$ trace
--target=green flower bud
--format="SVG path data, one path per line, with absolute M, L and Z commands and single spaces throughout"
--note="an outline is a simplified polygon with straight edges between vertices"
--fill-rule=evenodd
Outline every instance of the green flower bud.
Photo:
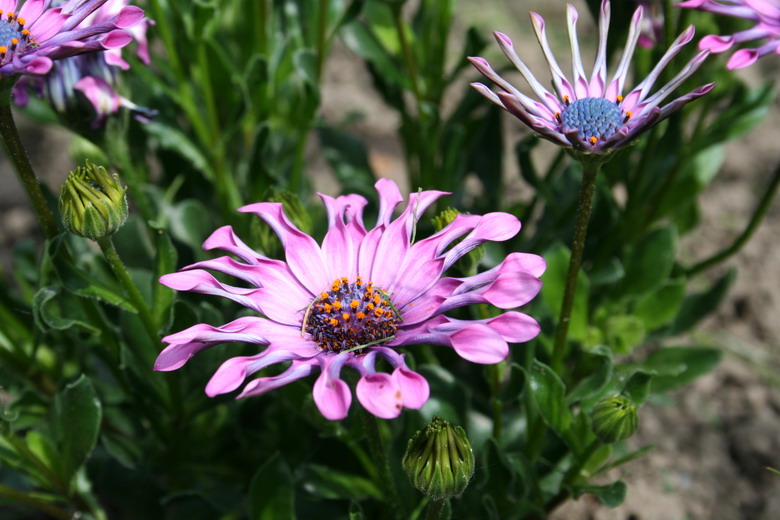
M 638 428 L 638 415 L 636 406 L 625 396 L 616 396 L 602 399 L 591 412 L 592 429 L 598 438 L 605 443 L 612 443 L 624 440 L 633 435 Z
M 464 491 L 474 474 L 475 461 L 472 449 L 464 430 L 458 426 L 451 426 L 448 422 L 434 416 L 433 422 L 424 429 L 419 431 L 409 440 L 406 452 L 402 460 L 402 465 L 413 486 L 433 500 L 443 500 L 459 495 Z
M 476 274 L 477 267 L 484 257 L 484 251 L 482 247 L 477 247 L 469 252 L 456 262 L 455 266 L 466 275 L 471 275 Z M 440 231 L 454 221 L 461 212 L 452 208 L 447 208 L 432 219 L 432 223 L 436 232 Z
M 127 188 L 119 186 L 117 174 L 109 175 L 105 168 L 87 161 L 84 167 L 80 167 L 74 172 L 70 172 L 66 182 L 62 187 L 59 203 L 59 209 L 64 227 L 70 232 L 92 240 L 96 240 L 112 235 L 124 224 L 128 214 L 128 207 L 125 193 Z

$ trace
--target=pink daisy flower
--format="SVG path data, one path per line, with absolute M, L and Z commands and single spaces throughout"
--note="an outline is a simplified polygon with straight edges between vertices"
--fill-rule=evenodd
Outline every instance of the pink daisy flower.
M 285 261 L 266 258 L 245 245 L 228 226 L 217 229 L 204 243 L 204 250 L 220 249 L 232 255 L 196 263 L 176 273 L 163 276 L 160 282 L 173 289 L 222 296 L 254 310 L 259 315 L 243 317 L 218 327 L 200 323 L 163 339 L 168 345 L 157 358 L 155 371 L 177 370 L 198 352 L 222 343 L 239 342 L 257 344 L 263 349 L 255 355 L 230 358 L 218 368 L 205 388 L 209 397 L 231 392 L 244 385 L 238 398 L 259 395 L 318 372 L 313 389 L 314 402 L 325 417 L 334 421 L 346 417 L 353 397 L 348 384 L 340 378 L 341 368 L 348 367 L 360 376 L 355 390 L 362 407 L 380 418 L 396 418 L 403 408 L 420 409 L 429 397 L 428 381 L 408 367 L 398 347 L 417 344 L 430 344 L 454 349 L 459 356 L 474 363 L 493 364 L 507 358 L 510 342 L 525 342 L 537 336 L 540 327 L 533 318 L 513 310 L 489 319 L 467 320 L 446 316 L 449 311 L 473 304 L 490 304 L 501 309 L 512 309 L 528 303 L 540 290 L 545 261 L 535 254 L 511 253 L 497 266 L 476 276 L 456 278 L 442 276 L 459 258 L 486 241 L 504 241 L 516 235 L 521 223 L 510 214 L 461 215 L 438 233 L 413 243 L 411 239 L 418 217 L 445 192 L 429 191 L 411 194 L 403 212 L 394 220 L 391 215 L 403 199 L 395 183 L 383 178 L 376 183 L 379 199 L 377 223 L 369 230 L 363 224 L 363 211 L 368 201 L 354 194 L 334 198 L 320 193 L 330 225 L 321 245 L 291 224 L 279 203 L 254 203 L 238 210 L 257 215 L 276 232 L 285 250 Z M 205 269 L 228 274 L 250 285 L 250 289 L 221 283 Z M 278 363 L 290 364 L 281 374 L 255 378 L 244 384 L 249 376 Z M 376 361 L 383 358 L 393 370 L 389 373 L 377 371 Z
M 472 83 L 473 87 L 488 99 L 513 114 L 540 136 L 557 144 L 588 155 L 605 155 L 625 145 L 688 103 L 713 89 L 713 83 L 702 86 L 662 106 L 663 100 L 698 69 L 709 52 L 703 51 L 694 56 L 666 85 L 654 90 L 654 85 L 667 65 L 694 36 L 694 29 L 692 25 L 680 35 L 646 78 L 626 93 L 626 83 L 633 53 L 640 35 L 643 13 L 641 6 L 636 9 L 631 20 L 627 41 L 622 57 L 612 78 L 607 79 L 607 40 L 610 17 L 610 1 L 603 0 L 600 8 L 599 41 L 594 68 L 589 78 L 586 74 L 582 62 L 576 30 L 577 10 L 569 3 L 567 13 L 568 27 L 573 67 L 573 81 L 568 80 L 554 56 L 547 40 L 544 20 L 538 13 L 530 12 L 535 33 L 550 68 L 555 93 L 549 91 L 535 77 L 519 56 L 511 39 L 501 32 L 493 33 L 501 49 L 527 82 L 537 99 L 528 96 L 498 74 L 483 57 L 469 58 L 475 68 L 499 87 L 498 93 L 480 83 Z
M 780 0 L 688 0 L 675 5 L 678 7 L 701 10 L 749 20 L 755 24 L 752 28 L 727 36 L 709 35 L 700 40 L 699 47 L 715 53 L 720 53 L 731 49 L 734 45 L 753 40 L 768 40 L 757 48 L 743 48 L 733 53 L 727 64 L 727 68 L 732 70 L 750 66 L 760 58 L 771 53 L 780 54 Z
M 125 6 L 108 17 L 94 19 L 94 23 L 87 25 L 81 24 L 84 20 L 102 6 L 107 0 L 68 0 L 58 7 L 49 8 L 50 0 L 0 0 L 0 78 L 22 75 L 42 75 L 51 71 L 52 61 L 89 52 L 118 49 L 132 41 L 132 36 L 123 29 L 136 25 L 143 17 L 143 11 L 135 6 Z

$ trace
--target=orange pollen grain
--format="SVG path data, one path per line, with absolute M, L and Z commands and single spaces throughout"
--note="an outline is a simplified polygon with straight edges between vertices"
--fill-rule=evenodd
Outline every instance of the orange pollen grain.
M 350 317 L 351 316 L 347 313 L 343 313 L 342 316 L 342 318 L 344 321 L 348 321 Z
M 354 299 L 350 301 L 350 306 L 352 309 L 356 309 L 359 305 L 360 303 L 358 300 Z
M 325 292 L 323 292 L 322 294 L 321 292 L 320 298 L 323 300 L 327 300 L 329 296 L 329 294 Z
M 374 311 L 374 315 L 377 317 L 380 317 L 384 314 L 384 310 L 380 308 L 376 308 Z
M 30 35 L 30 31 L 27 29 L 25 29 L 21 31 L 21 34 L 26 37 L 28 37 Z
M 342 305 L 340 301 L 337 301 L 333 303 L 333 306 L 337 311 L 341 309 Z
M 329 321 L 330 324 L 334 327 L 338 325 L 338 320 L 335 318 L 331 318 Z
M 17 38 L 12 38 L 11 42 L 13 46 L 14 46 L 18 45 L 19 41 Z
M 332 306 L 329 304 L 325 304 L 323 307 L 326 313 L 330 313 L 332 310 Z
M 592 144 L 596 144 L 598 140 L 595 136 L 591 136 L 589 139 L 589 140 Z
M 362 320 L 366 317 L 365 313 L 361 312 L 356 313 L 357 320 Z
M 25 25 L 26 21 L 24 18 L 18 18 L 17 21 L 17 23 L 21 26 Z
M 369 310 L 373 310 L 374 308 L 374 304 L 372 303 L 367 303 L 366 308 Z
M 4 54 L 8 52 L 8 51 L 7 47 L 3 46 L 0 46 L 0 54 Z
M 381 299 L 380 295 L 378 294 L 374 294 L 373 297 L 373 302 L 378 305 L 380 303 Z
M 626 114 L 626 118 L 629 119 L 632 117 L 632 113 L 631 111 L 627 111 Z
M 346 277 L 342 277 L 341 280 L 342 283 L 347 284 L 348 284 L 348 279 Z
M 624 98 L 623 97 L 622 95 L 618 95 L 616 99 L 618 103 L 619 102 L 622 102 Z

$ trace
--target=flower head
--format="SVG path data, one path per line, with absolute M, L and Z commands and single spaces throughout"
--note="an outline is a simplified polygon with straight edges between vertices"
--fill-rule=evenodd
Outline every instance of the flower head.
M 48 99 L 52 106 L 57 112 L 70 115 L 83 113 L 84 100 L 89 103 L 94 113 L 92 128 L 97 128 L 103 124 L 108 116 L 116 113 L 121 107 L 129 110 L 140 120 L 145 121 L 155 116 L 155 111 L 137 105 L 128 99 L 118 94 L 115 89 L 119 81 L 118 70 L 128 70 L 130 65 L 122 58 L 122 48 L 113 48 L 102 51 L 74 56 L 54 62 L 50 71 L 42 76 L 25 76 L 14 86 L 14 99 L 17 105 L 26 106 L 30 92 Z M 128 0 L 107 0 L 104 4 L 81 22 L 78 27 L 86 27 L 109 20 L 128 7 Z M 146 37 L 146 31 L 150 22 L 147 18 L 141 18 L 133 25 L 122 29 L 136 42 L 136 54 L 142 62 L 149 64 L 148 43 Z M 61 5 L 65 3 L 61 0 L 54 0 L 53 5 Z
M 738 69 L 752 65 L 760 58 L 771 53 L 780 54 L 780 0 L 688 0 L 675 5 L 678 7 L 701 10 L 745 19 L 755 23 L 753 27 L 728 36 L 708 35 L 699 42 L 699 47 L 715 53 L 720 53 L 730 49 L 735 45 L 747 41 L 767 39 L 765 43 L 756 48 L 744 48 L 736 51 L 730 58 L 727 64 L 728 69 Z
M 137 25 L 143 19 L 143 11 L 135 6 L 125 6 L 105 18 L 93 17 L 92 22 L 82 23 L 108 0 L 68 0 L 58 7 L 49 8 L 50 0 L 0 0 L 0 78 L 24 75 L 43 75 L 50 71 L 54 60 L 96 51 L 115 50 L 127 45 L 133 37 L 124 30 Z
M 715 84 L 707 84 L 663 106 L 658 105 L 699 67 L 709 52 L 703 51 L 694 56 L 671 81 L 653 93 L 653 87 L 665 67 L 694 36 L 694 27 L 690 27 L 681 34 L 646 78 L 625 94 L 628 71 L 639 35 L 643 12 L 642 7 L 637 8 L 632 17 L 627 43 L 617 69 L 611 79 L 607 80 L 606 48 L 610 13 L 610 1 L 603 0 L 600 11 L 599 44 L 593 72 L 589 78 L 585 75 L 576 34 L 577 10 L 568 4 L 567 16 L 573 66 L 573 82 L 567 79 L 557 62 L 547 41 L 544 19 L 536 13 L 529 13 L 538 40 L 551 71 L 555 93 L 548 91 L 534 76 L 518 55 L 510 38 L 496 31 L 495 36 L 501 49 L 529 84 L 537 99 L 529 97 L 499 75 L 484 58 L 476 57 L 469 58 L 473 65 L 501 89 L 496 93 L 481 83 L 471 84 L 485 97 L 512 113 L 543 138 L 588 156 L 603 155 L 626 144 L 689 102 L 707 93 Z
M 459 278 L 442 276 L 459 258 L 486 241 L 505 241 L 519 232 L 520 222 L 510 214 L 459 215 L 446 227 L 428 238 L 411 243 L 412 232 L 424 211 L 445 193 L 431 190 L 411 194 L 405 209 L 396 220 L 391 215 L 403 199 L 395 183 L 382 178 L 376 183 L 379 199 L 377 223 L 369 230 L 363 224 L 363 211 L 368 201 L 356 194 L 335 198 L 320 194 L 328 215 L 329 228 L 321 245 L 294 226 L 284 213 L 281 203 L 255 203 L 238 210 L 256 214 L 276 232 L 284 249 L 286 262 L 267 258 L 247 247 L 228 226 L 217 229 L 204 243 L 205 250 L 220 249 L 232 254 L 190 265 L 179 272 L 163 276 L 160 281 L 171 289 L 223 296 L 251 309 L 260 315 L 242 317 L 218 327 L 200 323 L 163 339 L 169 345 L 158 357 L 154 369 L 161 371 L 178 369 L 194 355 L 210 347 L 227 342 L 245 342 L 263 347 L 258 354 L 230 358 L 219 367 L 205 388 L 209 396 L 235 391 L 251 375 L 279 362 L 290 364 L 281 374 L 253 379 L 246 384 L 238 397 L 259 395 L 319 371 L 313 390 L 314 402 L 325 417 L 334 420 L 345 418 L 353 398 L 349 387 L 339 376 L 345 366 L 360 374 L 355 393 L 363 407 L 380 418 L 395 418 L 404 407 L 418 409 L 427 401 L 430 389 L 425 379 L 407 366 L 398 346 L 428 344 L 450 347 L 463 358 L 474 363 L 491 364 L 503 360 L 508 354 L 508 342 L 525 342 L 538 335 L 539 327 L 534 319 L 514 310 L 483 320 L 456 319 L 445 315 L 451 310 L 482 302 L 510 310 L 528 302 L 538 293 L 545 264 L 540 256 L 513 252 L 496 267 L 474 276 Z M 237 287 L 221 283 L 205 269 L 231 275 L 253 287 Z M 392 369 L 391 373 L 378 372 L 376 362 L 383 358 Z

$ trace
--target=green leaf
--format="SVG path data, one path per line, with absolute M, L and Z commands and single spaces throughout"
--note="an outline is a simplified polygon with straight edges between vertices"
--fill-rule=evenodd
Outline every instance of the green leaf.
M 177 267 L 177 252 L 172 242 L 168 233 L 162 229 L 154 230 L 156 247 L 155 269 L 152 284 L 152 315 L 157 318 L 157 323 L 166 328 L 172 319 L 172 308 L 176 292 L 157 282 L 162 275 L 174 272 Z
M 651 331 L 665 325 L 673 319 L 678 312 L 684 300 L 686 284 L 684 280 L 680 279 L 678 280 L 671 280 L 657 290 L 643 295 L 638 301 L 634 312 L 636 316 L 644 322 L 644 326 L 647 331 Z
M 347 47 L 370 63 L 384 79 L 401 86 L 408 87 L 408 79 L 395 62 L 393 56 L 384 48 L 375 35 L 360 22 L 356 21 L 343 26 L 340 32 L 342 40 Z
M 100 329 L 78 318 L 84 317 L 78 302 L 71 301 L 75 297 L 62 292 L 61 287 L 55 286 L 48 286 L 40 289 L 36 294 L 33 300 L 33 316 L 37 327 L 44 331 L 49 329 L 64 330 L 74 327 L 79 327 L 93 334 L 98 334 Z M 67 316 L 70 312 L 74 316 Z
M 127 311 L 136 312 L 132 304 L 119 292 L 120 288 L 114 289 L 98 281 L 95 276 L 80 269 L 71 262 L 64 245 L 65 234 L 56 236 L 49 244 L 49 254 L 56 273 L 63 286 L 70 291 L 80 296 L 95 298 L 112 305 L 118 306 Z
M 609 508 L 615 508 L 623 503 L 626 495 L 627 487 L 622 481 L 619 480 L 611 484 L 603 486 L 578 486 L 573 488 L 575 498 L 578 498 L 584 494 L 593 494 L 601 503 Z
M 324 154 L 334 173 L 341 184 L 344 191 L 370 194 L 375 180 L 368 158 L 368 154 L 363 142 L 354 136 L 334 128 L 326 126 L 321 128 L 318 133 Z
M 596 396 L 606 387 L 612 377 L 613 369 L 612 354 L 610 350 L 600 345 L 586 355 L 596 357 L 600 360 L 598 367 L 582 380 L 572 389 L 567 397 L 567 403 L 572 404 Z
M 258 470 L 252 478 L 249 491 L 249 507 L 251 520 L 295 520 L 293 478 L 287 465 L 278 453 L 274 453 Z
M 650 389 L 653 393 L 663 393 L 685 385 L 699 377 L 713 370 L 718 364 L 722 357 L 722 351 L 716 348 L 706 347 L 665 347 L 657 351 L 642 364 L 643 369 L 657 373 L 651 382 Z
M 672 324 L 670 334 L 675 335 L 688 331 L 701 320 L 716 310 L 725 297 L 736 278 L 736 269 L 732 267 L 706 291 L 689 295 L 685 298 L 679 311 Z
M 327 499 L 346 499 L 359 500 L 370 498 L 381 500 L 383 495 L 380 489 L 370 480 L 364 477 L 339 471 L 331 467 L 309 463 L 305 468 L 301 477 L 305 489 L 313 495 Z
M 534 359 L 529 375 L 530 391 L 542 417 L 549 426 L 561 435 L 570 427 L 572 420 L 572 415 L 565 400 L 565 386 L 557 374 L 548 366 Z
M 642 371 L 637 371 L 631 376 L 622 389 L 621 394 L 627 397 L 638 407 L 643 404 L 649 394 L 650 386 L 653 376 L 652 374 Z
M 168 125 L 158 122 L 150 122 L 142 126 L 150 136 L 156 138 L 161 148 L 175 152 L 191 163 L 194 168 L 202 173 L 207 180 L 214 181 L 214 175 L 207 158 L 203 154 L 198 146 L 189 139 L 184 133 L 177 129 Z
M 91 381 L 82 374 L 78 379 L 64 388 L 55 398 L 53 429 L 57 438 L 60 473 L 64 481 L 69 482 L 76 472 L 84 463 L 95 446 L 100 428 L 102 413 L 102 407 Z
M 635 316 L 631 315 L 612 315 L 607 318 L 604 333 L 605 341 L 614 352 L 621 354 L 628 354 L 635 348 L 640 345 L 645 336 L 645 329 L 642 320 Z
M 641 240 L 628 259 L 626 267 L 626 273 L 622 286 L 622 292 L 629 296 L 638 296 L 654 290 L 664 284 L 668 278 L 674 264 L 677 241 L 677 233 L 675 227 L 669 226 L 652 231 Z
M 200 249 L 202 243 L 211 231 L 211 224 L 209 218 L 209 212 L 201 202 L 193 199 L 185 199 L 175 206 L 165 208 L 166 216 L 170 222 L 170 232 L 177 239 L 196 250 Z
M 543 255 L 547 264 L 547 268 L 542 278 L 543 284 L 541 293 L 544 301 L 556 317 L 560 311 L 565 289 L 565 282 L 570 256 L 569 249 L 560 243 L 554 246 Z M 588 280 L 584 272 L 580 271 L 576 285 L 576 291 L 569 328 L 569 338 L 576 340 L 581 340 L 585 338 L 587 333 L 588 297 Z

